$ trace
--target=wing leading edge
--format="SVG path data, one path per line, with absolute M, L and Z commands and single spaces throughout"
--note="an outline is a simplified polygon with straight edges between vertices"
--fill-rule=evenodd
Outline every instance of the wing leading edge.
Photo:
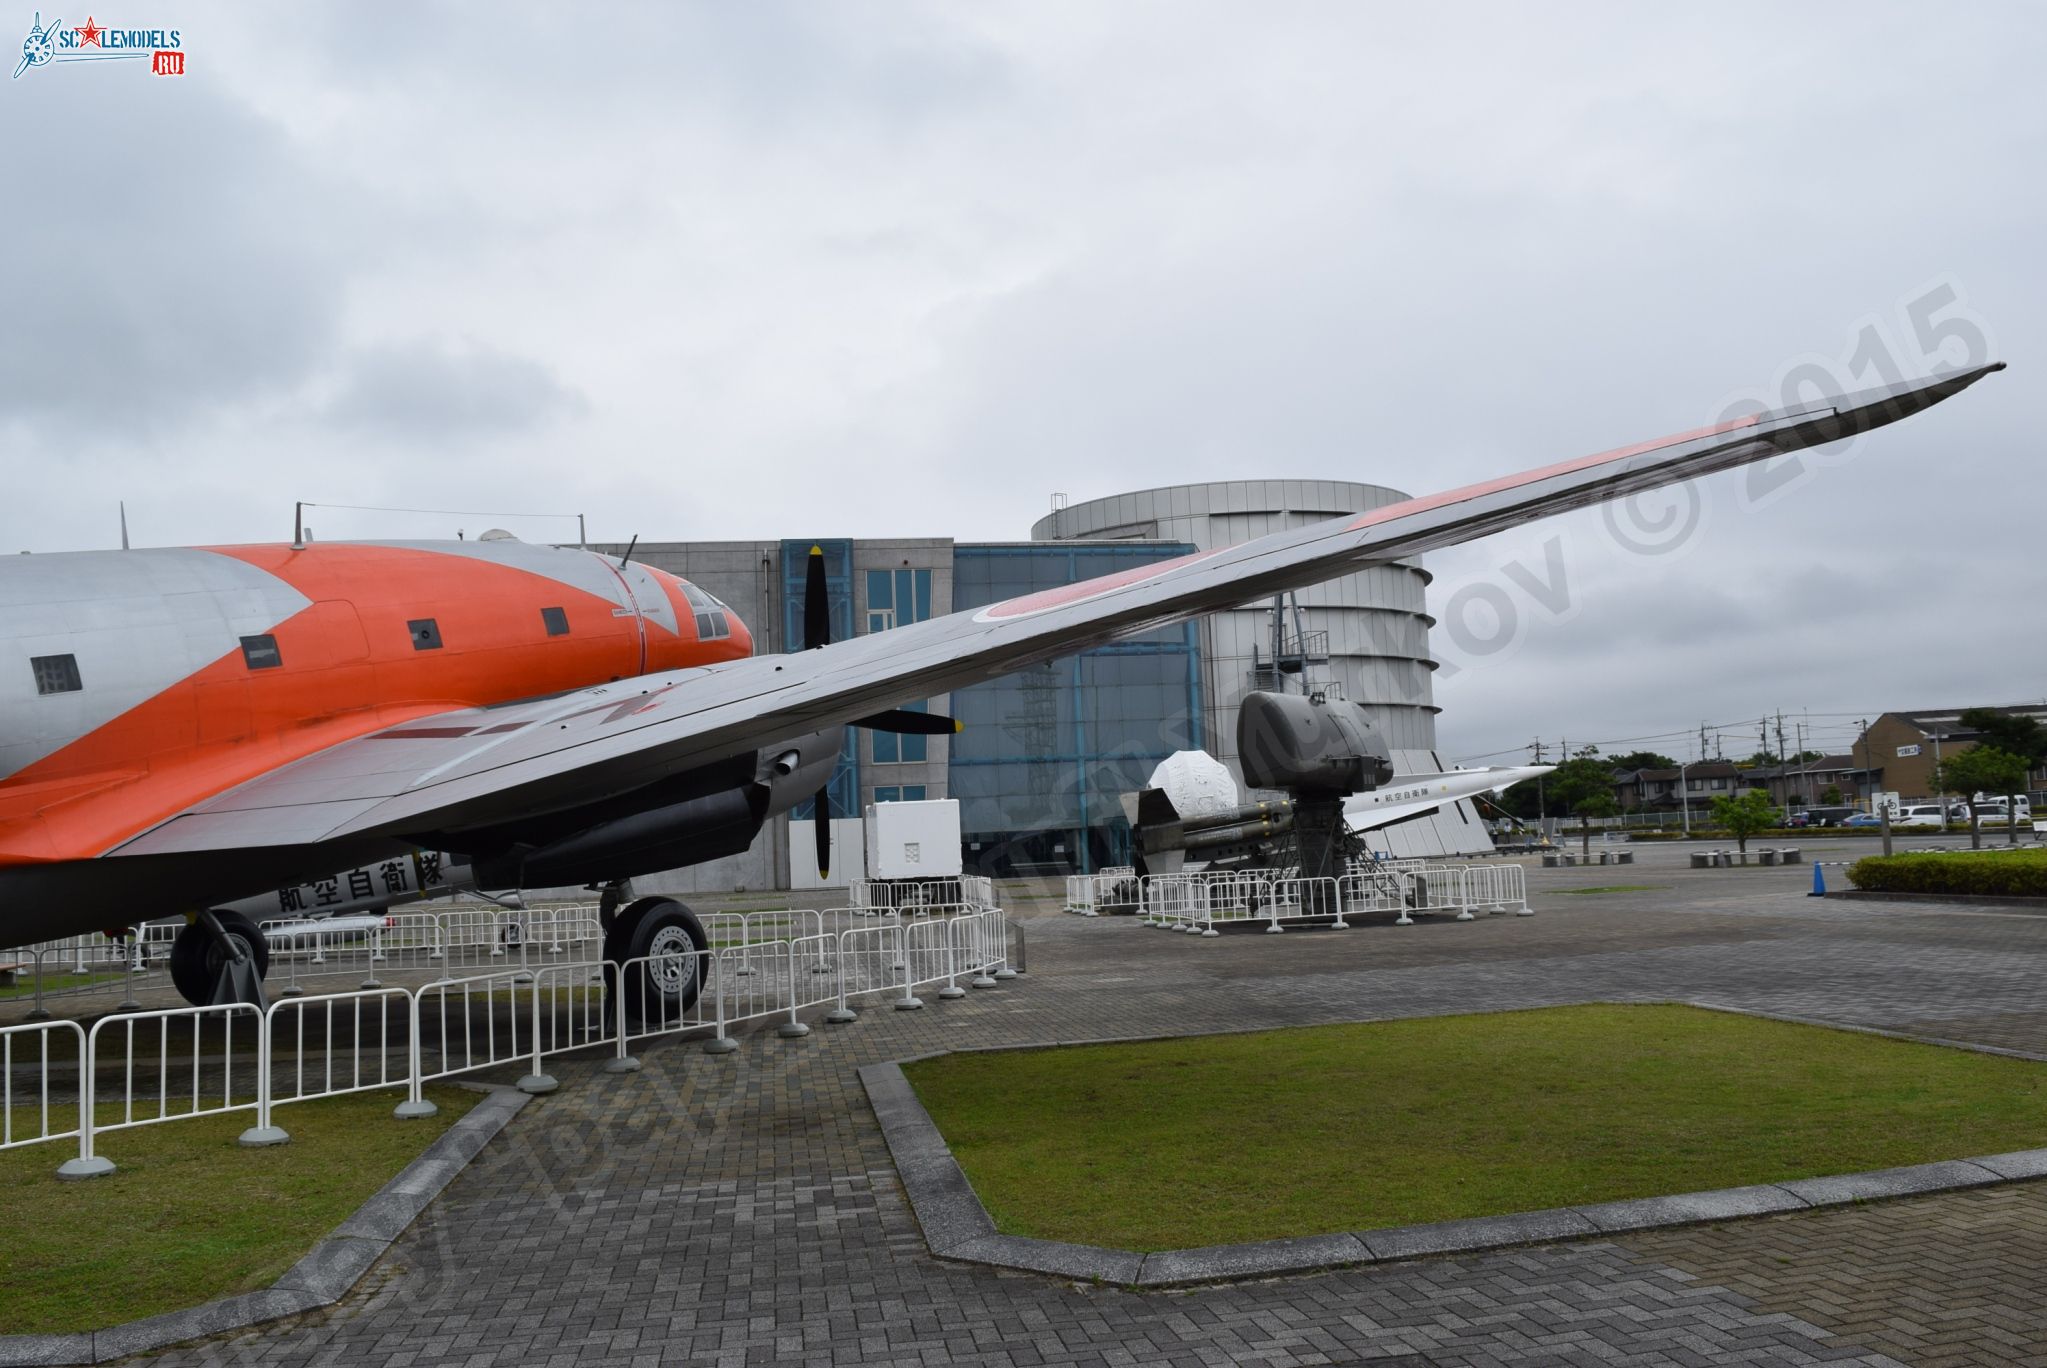
M 1768 412 L 1283 532 L 1229 547 L 784 656 L 768 656 L 644 677 L 525 704 L 456 711 L 347 742 L 223 793 L 108 852 L 119 855 L 194 852 L 404 835 L 488 824 L 622 794 L 690 767 L 722 760 L 919 698 L 945 693 L 1107 640 L 1326 580 L 1364 565 L 1451 546 L 1547 516 L 1853 436 L 1929 408 L 2004 366 L 1998 364 L 1864 392 L 1836 401 Z

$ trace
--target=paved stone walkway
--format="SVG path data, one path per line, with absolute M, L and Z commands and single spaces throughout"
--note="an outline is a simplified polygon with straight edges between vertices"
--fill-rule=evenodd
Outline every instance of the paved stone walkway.
M 1536 917 L 1202 940 L 1111 921 L 1022 914 L 1032 974 L 1014 984 L 908 1014 L 872 1007 L 858 1023 L 791 1042 L 759 1030 L 722 1058 L 678 1042 L 650 1047 L 643 1072 L 618 1078 L 563 1060 L 561 1092 L 534 1104 L 398 1243 L 355 1295 L 327 1312 L 182 1348 L 162 1362 L 434 1365 L 541 1364 L 1390 1364 L 2047 1363 L 2047 1182 L 1732 1224 L 1169 1293 L 1136 1293 L 943 1263 L 927 1254 L 855 1075 L 858 1065 L 946 1047 L 1185 1032 L 1600 1000 L 1691 999 L 2047 1052 L 2047 917 L 1806 900 L 1804 871 L 1679 871 L 1680 855 L 1657 851 L 1648 867 L 1535 873 Z M 1658 886 L 1650 892 L 1562 896 L 1548 890 L 1624 882 Z

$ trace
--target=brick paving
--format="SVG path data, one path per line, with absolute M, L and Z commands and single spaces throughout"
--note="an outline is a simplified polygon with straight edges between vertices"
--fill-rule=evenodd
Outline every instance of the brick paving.
M 1302 1024 L 1596 1000 L 1690 999 L 2047 1052 L 2047 917 L 1959 915 L 1925 905 L 1828 903 L 1804 898 L 1806 871 L 1683 871 L 1681 852 L 1655 852 L 1636 868 L 1534 872 L 1535 917 L 1206 939 L 1022 909 L 1030 976 L 911 1014 L 867 1007 L 859 1022 L 791 1041 L 757 1029 L 721 1058 L 679 1041 L 649 1046 L 639 1074 L 604 1076 L 593 1059 L 552 1065 L 562 1091 L 535 1103 L 456 1181 L 348 1299 L 324 1312 L 179 1348 L 164 1363 L 485 1364 L 1391 1364 L 2047 1363 L 2047 1182 L 1761 1220 L 1173 1292 L 1142 1293 L 946 1263 L 927 1253 L 855 1074 L 859 1065 L 940 1048 Z M 1544 891 L 1624 882 L 1657 886 L 1642 893 L 1554 896 Z

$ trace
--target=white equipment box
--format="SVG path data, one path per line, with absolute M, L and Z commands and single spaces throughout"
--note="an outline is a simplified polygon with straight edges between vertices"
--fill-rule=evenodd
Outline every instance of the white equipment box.
M 878 880 L 958 878 L 963 871 L 959 802 L 950 800 L 888 802 L 865 807 L 866 858 L 868 878 Z

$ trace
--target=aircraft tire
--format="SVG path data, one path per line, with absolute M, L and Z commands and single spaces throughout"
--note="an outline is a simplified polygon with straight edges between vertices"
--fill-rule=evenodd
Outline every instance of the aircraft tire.
M 177 935 L 172 944 L 169 967 L 173 984 L 188 1003 L 201 1006 L 210 1004 L 220 972 L 226 962 L 226 952 L 213 939 L 205 927 L 195 922 L 187 926 Z M 253 923 L 239 913 L 216 909 L 212 914 L 227 935 L 237 940 L 253 956 L 258 977 L 266 977 L 271 959 L 268 940 Z
M 646 896 L 619 909 L 605 935 L 604 960 L 618 966 L 650 956 L 708 949 L 708 939 L 698 919 L 685 905 L 672 898 Z M 687 964 L 647 962 L 628 965 L 618 986 L 625 994 L 626 1014 L 629 1020 L 673 1022 L 696 1001 L 708 980 L 709 958 L 699 954 L 692 973 Z

